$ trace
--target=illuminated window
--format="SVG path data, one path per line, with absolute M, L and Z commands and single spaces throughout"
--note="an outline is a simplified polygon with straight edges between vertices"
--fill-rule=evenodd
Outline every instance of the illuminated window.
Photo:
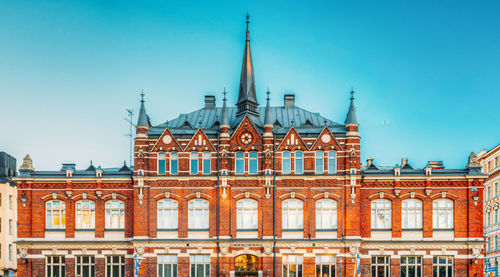
M 329 199 L 324 199 L 316 201 L 316 229 L 321 230 L 321 229 L 326 230 L 336 230 L 337 226 L 337 202 L 333 200 Z
M 391 202 L 388 200 L 382 199 L 378 199 L 371 202 L 371 229 L 389 229 L 392 227 L 391 222 L 391 214 L 392 216 L 391 207 Z
M 95 227 L 95 204 L 93 201 L 87 200 L 81 200 L 76 202 L 76 229 L 94 229 Z
M 195 199 L 188 202 L 188 229 L 195 229 L 208 230 L 209 226 L 209 202 L 203 199 Z
M 336 275 L 336 260 L 335 256 L 331 255 L 318 255 L 315 257 L 316 261 L 316 276 L 323 277 L 335 277 Z
M 125 225 L 125 204 L 123 201 L 117 200 L 110 200 L 105 203 L 105 228 L 108 229 L 124 229 Z
M 166 154 L 163 152 L 159 152 L 158 155 L 158 174 L 161 175 L 165 175 L 166 173 Z
M 291 172 L 291 156 L 290 152 L 286 151 L 282 153 L 282 174 L 290 174 Z
M 454 225 L 453 222 L 453 201 L 448 199 L 438 199 L 433 201 L 433 229 L 452 229 Z
M 238 201 L 237 202 L 237 229 L 242 230 L 258 230 L 258 201 L 251 199 L 243 199 Z
M 329 151 L 328 154 L 328 173 L 331 174 L 337 173 L 336 172 L 337 167 L 336 158 L 336 152 L 334 151 Z
M 46 228 L 49 229 L 64 229 L 65 227 L 65 202 L 58 200 L 51 200 L 46 203 Z
M 256 152 L 250 152 L 249 155 L 249 174 L 258 174 L 258 153 Z
M 199 156 L 198 152 L 191 152 L 190 155 L 190 172 L 193 176 L 194 175 L 198 174 L 198 161 Z
M 284 255 L 282 258 L 283 268 L 282 272 L 283 272 L 282 276 L 285 277 L 303 277 L 303 258 L 302 256 L 292 255 Z
M 298 230 L 303 228 L 303 201 L 296 199 L 289 199 L 282 202 L 282 226 L 283 230 L 289 229 L 292 230 Z
M 422 201 L 415 199 L 408 199 L 402 201 L 402 229 L 422 229 Z
M 244 153 L 242 152 L 237 152 L 235 155 L 235 173 L 238 175 L 243 175 L 245 171 L 245 166 Z
M 157 202 L 157 229 L 177 229 L 178 225 L 178 202 L 174 200 L 170 199 L 162 199 Z
M 174 152 L 170 153 L 170 174 L 173 175 L 177 175 L 178 173 L 178 154 L 177 152 Z
M 315 173 L 318 174 L 323 174 L 324 172 L 324 156 L 323 151 L 316 151 L 315 156 Z
M 302 151 L 298 151 L 296 152 L 295 153 L 295 163 L 294 172 L 296 175 L 300 175 L 303 174 L 304 169 L 303 162 L 303 153 Z

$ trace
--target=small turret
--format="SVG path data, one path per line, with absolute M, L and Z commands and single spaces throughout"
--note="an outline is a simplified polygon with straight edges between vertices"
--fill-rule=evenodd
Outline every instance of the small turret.
M 272 137 L 272 133 L 273 127 L 272 117 L 270 103 L 270 93 L 269 88 L 267 92 L 266 91 L 267 96 L 266 100 L 267 102 L 265 111 L 264 126 L 264 130 L 265 132 L 263 136 L 266 137 Z
M 345 124 L 347 131 L 347 136 L 359 136 L 358 129 L 359 124 L 358 124 L 354 102 L 354 90 L 351 90 L 350 95 L 351 93 L 350 102 L 350 106 L 346 117 Z
M 137 133 L 137 137 L 147 137 L 146 133 L 149 129 L 150 128 L 149 119 L 146 112 L 144 101 L 144 92 L 142 92 L 141 95 L 141 104 L 136 127 Z
M 227 103 L 226 95 L 227 93 L 224 87 L 223 96 L 223 105 L 221 118 L 220 129 L 221 134 L 220 136 L 224 138 L 229 138 L 229 133 L 228 133 L 230 128 L 228 116 Z

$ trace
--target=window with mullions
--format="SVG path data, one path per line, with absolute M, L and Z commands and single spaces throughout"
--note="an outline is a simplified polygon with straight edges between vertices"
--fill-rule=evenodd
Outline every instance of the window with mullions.
M 157 259 L 158 269 L 158 277 L 176 277 L 178 276 L 177 271 L 177 256 L 175 255 L 159 255 Z
M 371 267 L 372 277 L 390 277 L 390 256 L 375 256 L 371 258 Z
M 243 199 L 238 201 L 237 202 L 237 229 L 242 230 L 258 230 L 258 201 L 251 199 Z
M 157 202 L 157 229 L 178 229 L 178 201 L 171 199 L 162 199 Z
M 195 199 L 188 202 L 188 228 L 193 229 L 208 230 L 209 226 L 209 202 L 203 199 Z
M 388 200 L 382 199 L 378 199 L 371 202 L 371 229 L 391 229 L 392 225 L 391 224 L 391 202 Z
M 422 201 L 417 199 L 408 199 L 402 201 L 402 229 L 422 229 Z
M 282 229 L 285 230 L 289 229 L 290 230 L 298 230 L 303 229 L 303 201 L 296 199 L 289 199 L 282 202 Z
M 81 200 L 76 202 L 76 229 L 94 229 L 95 227 L 95 204 L 93 201 L 89 200 Z
M 337 230 L 337 201 L 329 199 L 322 199 L 317 201 L 316 202 L 316 230 Z
M 291 155 L 289 151 L 284 151 L 282 154 L 282 174 L 290 174 L 291 172 Z
M 95 275 L 95 257 L 93 256 L 76 256 L 76 276 L 81 277 L 94 277 Z
M 191 273 L 190 277 L 210 277 L 210 255 L 191 255 L 190 258 L 190 265 Z
M 298 175 L 302 175 L 304 171 L 303 162 L 303 153 L 302 151 L 298 151 L 296 152 L 295 153 L 295 158 L 294 156 L 295 163 L 294 170 L 294 174 Z
M 336 152 L 334 151 L 329 151 L 328 154 L 328 173 L 331 174 L 335 174 L 337 169 L 336 156 Z
M 258 174 L 258 153 L 256 152 L 249 152 L 249 166 L 248 164 L 249 171 L 248 173 L 253 175 Z
M 331 255 L 318 255 L 315 257 L 316 261 L 316 276 L 319 277 L 335 277 L 336 275 L 336 260 L 335 256 Z
M 245 164 L 244 153 L 242 152 L 237 152 L 235 155 L 235 174 L 239 175 L 243 175 L 245 172 Z
M 178 173 L 178 154 L 177 152 L 174 152 L 170 153 L 170 174 L 173 175 L 177 175 Z
M 199 155 L 198 152 L 191 152 L 190 155 L 190 174 L 194 175 L 198 174 L 199 171 L 198 168 Z
M 125 220 L 125 204 L 123 201 L 119 200 L 110 200 L 105 203 L 105 228 L 108 229 L 124 229 L 125 225 L 124 226 Z
M 106 256 L 106 277 L 125 277 L 125 257 L 123 256 Z
M 283 265 L 282 276 L 285 277 L 302 277 L 303 275 L 303 258 L 302 256 L 292 255 L 285 255 L 282 257 Z
M 64 229 L 65 227 L 65 202 L 58 200 L 53 200 L 46 202 L 46 228 L 49 229 Z
M 211 153 L 209 152 L 203 152 L 202 156 L 203 160 L 203 164 L 202 162 L 203 168 L 203 174 L 207 175 L 211 173 Z
M 316 151 L 315 156 L 315 173 L 318 174 L 323 174 L 324 172 L 324 155 L 323 151 Z
M 498 224 L 498 209 L 496 209 L 494 213 L 494 218 L 495 216 L 494 220 L 494 224 Z
M 165 175 L 166 173 L 166 154 L 164 152 L 160 152 L 156 155 L 158 155 L 158 174 L 161 175 Z
M 487 226 L 491 226 L 491 213 L 488 211 L 486 215 L 487 221 L 486 227 Z
M 451 257 L 433 257 L 433 277 L 453 277 L 453 258 Z
M 453 229 L 453 201 L 449 199 L 438 199 L 433 201 L 433 229 Z
M 401 257 L 401 277 L 422 277 L 422 257 L 412 256 L 404 256 L 406 257 Z
M 47 275 L 45 276 L 56 277 L 64 277 L 65 275 L 65 257 L 63 256 L 48 256 L 46 260 L 46 271 Z

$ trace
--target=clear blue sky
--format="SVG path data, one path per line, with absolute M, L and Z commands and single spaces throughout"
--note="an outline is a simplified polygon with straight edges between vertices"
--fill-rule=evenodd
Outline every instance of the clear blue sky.
M 284 92 L 295 92 L 298 105 L 343 123 L 348 107 L 348 91 L 354 86 L 362 144 L 362 160 L 373 156 L 377 165 L 394 165 L 407 156 L 413 166 L 422 167 L 430 160 L 444 160 L 446 167 L 464 167 L 469 153 L 500 144 L 500 3 L 496 1 L 305 1 L 132 1 L 116 0 L 60 1 L 0 1 L 0 96 L 3 125 L 0 136 L 0 149 L 14 155 L 20 164 L 25 154 L 31 153 L 35 168 L 57 170 L 62 162 L 75 162 L 79 168 L 86 167 L 90 160 L 105 167 L 119 166 L 128 156 L 126 108 L 138 110 L 139 92 L 145 89 L 147 109 L 153 124 L 159 124 L 179 114 L 201 108 L 205 93 L 215 94 L 220 105 L 222 87 L 228 87 L 230 103 L 235 104 L 244 43 L 244 15 L 249 10 L 251 17 L 251 37 L 258 98 L 263 105 L 265 88 L 270 86 L 273 105 L 281 105 Z

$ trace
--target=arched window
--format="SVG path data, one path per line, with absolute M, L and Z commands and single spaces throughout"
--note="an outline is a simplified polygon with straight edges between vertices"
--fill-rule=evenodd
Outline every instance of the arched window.
M 258 153 L 256 152 L 249 152 L 249 174 L 258 174 Z
M 157 202 L 157 229 L 178 229 L 178 202 L 172 199 L 162 199 Z
M 324 155 L 323 151 L 316 151 L 315 156 L 315 173 L 318 174 L 323 174 L 324 172 Z
M 170 155 L 170 174 L 173 175 L 177 175 L 178 173 L 178 153 L 176 152 L 171 152 Z
M 65 202 L 64 202 L 60 200 L 52 200 L 46 202 L 46 229 L 64 229 L 65 227 Z
M 237 152 L 235 155 L 235 174 L 242 175 L 244 174 L 245 170 L 245 166 L 244 153 L 242 152 Z
M 188 202 L 188 228 L 194 230 L 198 229 L 205 230 L 209 228 L 209 202 L 203 199 L 195 199 Z
M 290 174 L 291 172 L 291 155 L 289 151 L 284 151 L 282 154 L 282 174 Z
M 237 230 L 258 230 L 258 201 L 251 199 L 243 199 L 238 201 L 237 202 Z
M 336 154 L 336 152 L 334 151 L 329 151 L 328 154 L 328 173 L 331 174 L 335 174 L 337 169 Z
M 391 201 L 383 199 L 378 199 L 371 202 L 371 228 L 376 230 L 377 229 L 388 229 L 392 228 L 391 221 L 391 217 L 392 213 L 391 208 Z
M 316 230 L 337 230 L 337 201 L 329 199 L 322 199 L 317 201 L 316 202 Z
M 110 200 L 105 203 L 105 228 L 108 229 L 124 229 L 125 225 L 125 204 L 123 201 L 119 200 Z
M 158 175 L 165 175 L 166 173 L 166 154 L 163 152 L 159 152 L 158 155 Z
M 417 199 L 408 199 L 402 201 L 402 229 L 422 229 L 422 201 Z
M 203 174 L 207 175 L 211 173 L 211 153 L 209 152 L 203 152 Z
M 198 152 L 191 152 L 190 155 L 190 174 L 194 175 L 198 174 L 198 166 L 199 156 Z
M 303 162 L 303 153 L 302 151 L 298 151 L 296 152 L 295 153 L 295 164 L 294 172 L 296 175 L 300 175 L 303 174 L 304 169 Z
M 453 206 L 453 201 L 449 199 L 442 199 L 438 199 L 433 201 L 433 229 L 452 229 L 454 225 L 453 222 L 453 213 L 454 215 Z
M 296 199 L 289 199 L 282 202 L 282 230 L 298 230 L 303 229 L 303 201 Z
M 81 200 L 76 202 L 76 229 L 94 229 L 95 227 L 95 204 L 93 201 L 89 200 Z

